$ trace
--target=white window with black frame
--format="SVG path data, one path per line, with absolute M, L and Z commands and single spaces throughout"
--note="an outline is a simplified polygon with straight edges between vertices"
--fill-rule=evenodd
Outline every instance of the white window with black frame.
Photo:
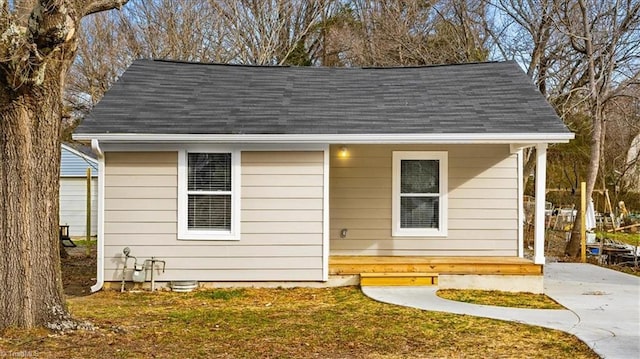
M 180 166 L 182 176 L 179 180 L 179 239 L 225 240 L 237 239 L 238 218 L 239 214 L 238 201 L 238 180 L 237 159 L 239 155 L 233 152 L 185 152 L 181 156 Z
M 447 230 L 447 152 L 439 151 L 395 151 L 393 155 L 393 178 L 392 182 L 393 192 L 392 218 L 393 222 L 393 236 L 446 236 Z

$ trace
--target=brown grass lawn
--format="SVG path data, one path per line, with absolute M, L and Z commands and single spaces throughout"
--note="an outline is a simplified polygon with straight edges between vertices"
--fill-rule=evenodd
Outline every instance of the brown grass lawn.
M 105 291 L 92 295 L 69 299 L 69 307 L 75 316 L 91 322 L 98 327 L 93 331 L 80 331 L 58 334 L 41 330 L 31 331 L 6 330 L 0 337 L 0 354 L 27 353 L 39 358 L 257 358 L 540 358 L 598 358 L 587 346 L 572 336 L 561 332 L 525 325 L 467 316 L 430 312 L 379 303 L 365 297 L 357 287 L 326 289 L 233 289 L 205 290 L 188 293 L 157 292 L 153 293 L 122 293 L 115 291 Z
M 88 289 L 94 282 L 96 257 L 85 257 L 83 248 L 76 248 L 69 259 L 63 261 L 63 277 L 70 310 L 76 318 L 91 322 L 95 327 L 93 331 L 82 330 L 56 334 L 45 330 L 6 330 L 0 333 L 0 357 L 77 358 L 480 358 L 597 358 L 596 354 L 575 337 L 562 332 L 526 325 L 468 316 L 431 312 L 380 303 L 365 297 L 357 287 L 322 289 L 233 289 L 201 290 L 190 293 L 159 292 L 121 293 L 117 291 L 103 291 L 89 296 Z M 524 296 L 516 300 L 503 293 L 472 293 L 473 300 L 487 300 L 512 306 L 516 301 L 539 307 L 541 298 Z

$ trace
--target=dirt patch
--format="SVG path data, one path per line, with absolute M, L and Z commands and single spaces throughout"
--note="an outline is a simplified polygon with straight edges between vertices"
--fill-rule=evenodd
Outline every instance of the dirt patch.
M 546 235 L 545 252 L 546 259 L 552 262 L 577 262 L 581 259 L 579 258 L 570 257 L 565 255 L 565 251 L 567 243 L 568 243 L 567 232 L 563 231 L 549 230 Z
M 94 243 L 90 248 L 88 256 L 86 246 L 80 246 L 72 248 L 66 248 L 69 257 L 61 259 L 63 285 L 66 296 L 72 298 L 72 297 L 85 296 L 91 294 L 90 287 L 96 283 L 96 249 Z
M 576 262 L 580 260 L 580 258 L 573 258 L 565 255 L 565 250 L 567 242 L 566 232 L 557 230 L 547 230 L 545 237 L 545 257 L 548 262 Z M 534 255 L 534 231 L 533 226 L 526 226 L 524 233 L 524 254 L 526 258 L 533 259 Z

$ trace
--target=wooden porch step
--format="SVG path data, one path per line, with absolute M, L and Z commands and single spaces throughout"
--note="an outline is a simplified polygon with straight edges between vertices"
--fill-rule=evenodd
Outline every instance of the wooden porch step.
M 541 276 L 543 270 L 542 265 L 534 264 L 531 260 L 514 257 L 445 257 L 391 256 L 352 256 L 332 255 L 329 259 L 329 271 L 331 275 L 354 275 L 362 273 L 437 273 L 441 275 L 447 274 L 506 275 L 524 275 Z
M 415 272 L 399 273 L 391 273 L 388 272 L 384 273 L 360 273 L 360 286 L 423 286 L 438 285 L 438 274 L 436 273 Z

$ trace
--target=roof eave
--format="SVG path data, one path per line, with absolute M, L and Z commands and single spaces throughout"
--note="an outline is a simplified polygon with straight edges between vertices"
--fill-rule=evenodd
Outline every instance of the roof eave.
M 61 148 L 77 156 L 82 158 L 87 161 L 89 161 L 95 165 L 97 166 L 98 165 L 98 161 L 94 158 L 93 158 L 88 155 L 81 152 L 70 146 L 63 143 L 61 143 Z
M 491 133 L 487 134 L 467 133 L 401 134 L 138 134 L 116 133 L 82 133 L 73 135 L 73 139 L 79 141 L 89 141 L 93 139 L 107 143 L 220 143 L 275 144 L 303 143 L 314 144 L 341 144 L 345 143 L 360 144 L 502 144 L 525 143 L 566 143 L 574 138 L 574 134 L 570 132 L 560 132 L 558 133 L 507 133 L 501 134 Z

